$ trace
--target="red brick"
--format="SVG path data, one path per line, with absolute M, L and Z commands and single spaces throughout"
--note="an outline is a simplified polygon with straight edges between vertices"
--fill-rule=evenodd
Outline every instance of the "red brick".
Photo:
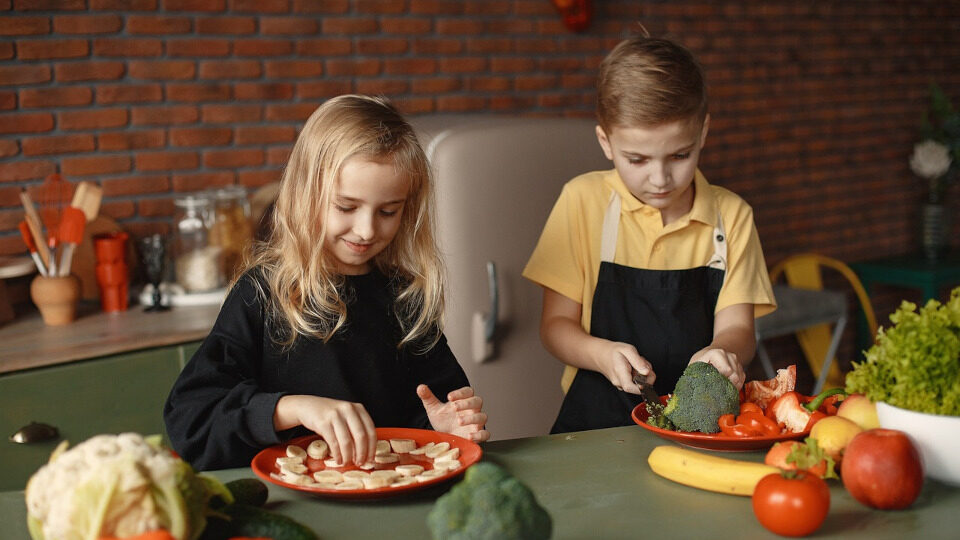
M 55 77 L 58 82 L 69 82 L 95 80 L 113 80 L 120 79 L 125 72 L 125 65 L 121 62 L 81 62 L 75 63 L 56 64 L 54 68 Z
M 11 110 L 17 108 L 17 96 L 16 92 L 10 91 L 0 91 L 0 110 Z
M 512 39 L 506 38 L 472 38 L 466 40 L 466 50 L 470 53 L 477 54 L 514 53 L 514 43 Z
M 362 94 L 375 95 L 394 95 L 406 93 L 408 92 L 410 84 L 406 78 L 402 79 L 361 79 L 356 81 L 355 86 L 357 92 Z
M 123 126 L 127 124 L 129 115 L 126 109 L 96 109 L 94 110 L 66 111 L 58 113 L 58 127 L 63 130 L 77 130 L 111 128 Z
M 215 150 L 205 151 L 203 157 L 203 163 L 205 167 L 214 168 L 231 168 L 258 166 L 264 164 L 264 154 L 262 150 L 252 149 L 231 149 L 229 150 Z
M 539 15 L 543 16 L 547 15 L 552 16 L 556 14 L 554 9 L 548 2 L 541 2 L 538 0 L 516 0 L 514 7 L 515 13 L 518 15 Z
M 227 16 L 223 17 L 199 17 L 196 22 L 197 28 L 197 32 L 201 34 L 218 34 L 241 35 L 252 34 L 256 32 L 256 19 L 252 17 Z
M 50 72 L 50 68 L 46 65 L 5 65 L 0 67 L 0 85 L 19 85 L 51 81 L 51 77 Z
M 233 172 L 223 171 L 224 172 L 184 174 L 174 174 L 172 181 L 174 192 L 192 192 L 199 191 L 215 187 L 224 187 L 235 183 L 235 176 Z
M 417 78 L 412 81 L 412 91 L 415 93 L 427 93 L 436 94 L 455 91 L 461 89 L 461 82 L 459 78 L 451 77 L 435 77 L 431 78 Z
M 0 134 L 25 133 L 38 133 L 52 130 L 54 125 L 52 113 L 18 113 L 16 114 L 5 114 L 2 122 L 0 122 Z
M 117 57 L 152 57 L 161 56 L 163 51 L 162 41 L 160 39 L 146 38 L 131 39 L 129 38 L 98 38 L 93 40 L 93 51 L 96 56 Z
M 436 32 L 439 34 L 447 34 L 459 36 L 468 35 L 478 35 L 483 33 L 485 29 L 484 21 L 471 18 L 469 19 L 438 19 L 436 23 Z
M 32 10 L 39 11 L 77 11 L 86 9 L 85 0 L 14 0 L 14 9 L 18 11 L 28 11 Z
M 379 56 L 380 55 L 393 55 L 402 54 L 408 51 L 409 47 L 408 39 L 402 38 L 372 38 L 368 39 L 358 40 L 357 48 L 357 52 L 363 55 Z
M 297 96 L 301 98 L 328 98 L 354 91 L 353 83 L 349 80 L 321 80 L 319 81 L 298 83 L 296 87 Z
M 488 34 L 510 34 L 514 35 L 521 34 L 537 34 L 535 25 L 531 20 L 525 19 L 512 19 L 506 20 L 500 19 L 485 21 L 483 33 Z
M 55 16 L 53 20 L 53 28 L 56 33 L 65 34 L 90 34 L 111 33 L 120 31 L 123 25 L 123 21 L 119 15 L 112 14 L 110 15 L 67 15 Z
M 166 81 L 175 80 L 189 80 L 194 78 L 196 74 L 196 63 L 190 60 L 167 60 L 163 61 L 131 61 L 128 65 L 128 73 L 131 78 L 135 79 L 158 80 Z
M 89 134 L 71 135 L 27 138 L 21 140 L 21 144 L 24 155 L 32 156 L 37 155 L 62 154 L 68 153 L 93 151 L 95 148 L 94 136 Z
M 0 17 L 0 35 L 7 36 L 31 35 L 50 34 L 50 18 L 37 16 L 13 16 L 11 17 Z
M 397 14 L 404 13 L 406 9 L 405 3 L 392 0 L 356 0 L 355 10 L 359 13 L 386 14 Z
M 0 206 L 4 206 L 8 208 L 17 207 L 23 208 L 20 201 L 20 186 L 4 186 L 0 188 Z
M 395 99 L 394 102 L 400 111 L 404 114 L 422 114 L 431 113 L 436 111 L 435 103 L 433 98 L 402 98 L 398 99 Z
M 248 187 L 259 187 L 270 183 L 279 181 L 283 173 L 283 169 L 268 169 L 270 170 L 240 171 L 237 175 L 239 184 Z
M 366 17 L 362 18 L 358 17 L 326 17 L 322 22 L 322 34 L 326 35 L 337 34 L 342 34 L 350 36 L 355 36 L 358 34 L 372 34 L 378 32 L 378 24 L 376 18 Z
M 473 57 L 463 56 L 465 57 L 447 58 L 441 58 L 439 61 L 439 71 L 446 74 L 467 73 L 475 73 L 483 71 L 488 68 L 488 60 L 483 57 Z
M 536 62 L 533 58 L 520 58 L 516 57 L 504 58 L 498 58 L 496 57 L 491 60 L 491 71 L 496 72 L 530 73 L 535 68 Z
M 152 129 L 154 130 L 131 131 L 125 131 L 102 133 L 97 136 L 98 150 L 112 151 L 138 149 L 147 149 L 164 147 L 166 143 L 166 135 L 164 130 L 160 129 Z
M 172 146 L 189 147 L 212 146 L 223 146 L 231 143 L 233 134 L 231 128 L 217 128 L 204 127 L 200 128 L 170 128 L 170 141 Z
M 4 139 L 0 139 L 0 157 L 10 157 L 19 154 L 20 148 L 16 140 Z M 2 196 L 0 196 L 0 200 L 2 200 Z
M 131 14 L 126 16 L 126 29 L 129 34 L 143 34 L 164 35 L 189 33 L 191 30 L 191 19 L 187 17 L 170 16 L 138 15 Z
M 14 162 L 0 163 L 0 182 L 5 182 L 29 180 L 43 178 L 57 171 L 54 163 L 50 161 L 12 161 Z
M 463 45 L 461 41 L 457 39 L 441 39 L 419 38 L 414 42 L 413 49 L 414 53 L 420 55 L 452 55 L 461 53 L 463 50 Z
M 288 40 L 272 40 L 260 39 L 256 40 L 250 39 L 245 40 L 238 40 L 234 42 L 234 51 L 237 56 L 251 56 L 255 57 L 270 56 L 282 56 L 289 55 L 293 50 L 293 43 Z
M 487 98 L 470 96 L 438 96 L 436 105 L 438 111 L 442 112 L 455 111 L 463 111 L 482 110 L 486 108 L 487 104 Z
M 479 76 L 466 79 L 466 89 L 470 91 L 493 92 L 501 92 L 511 90 L 511 79 L 506 77 L 488 76 Z
M 107 201 L 103 202 L 100 208 L 100 214 L 111 218 L 115 220 L 119 220 L 132 217 L 135 215 L 135 204 L 131 201 L 128 200 L 124 201 Z
M 276 104 L 268 105 L 266 109 L 266 120 L 271 121 L 292 121 L 301 122 L 307 119 L 321 103 L 314 103 L 302 102 L 304 103 L 286 104 Z
M 142 217 L 159 217 L 172 216 L 176 211 L 176 207 L 172 198 L 149 198 L 143 199 L 137 201 L 137 214 Z
M 318 77 L 323 74 L 323 63 L 319 60 L 271 60 L 265 62 L 265 72 L 268 79 L 309 78 Z
M 437 70 L 437 61 L 432 58 L 400 58 L 398 59 L 388 59 L 384 61 L 384 70 L 385 74 L 403 75 L 407 76 L 412 75 L 429 75 L 434 74 Z
M 513 0 L 467 0 L 463 2 L 463 13 L 467 15 L 483 15 L 488 17 L 491 15 L 506 15 L 513 12 Z
M 71 157 L 61 158 L 61 173 L 68 176 L 84 176 L 125 172 L 131 170 L 131 161 L 130 156 L 101 156 L 79 157 Z
M 259 20 L 260 32 L 264 35 L 304 35 L 317 33 L 318 26 L 315 20 L 309 18 L 299 17 L 261 17 Z
M 225 10 L 226 6 L 225 0 L 164 0 L 164 6 L 166 10 L 171 11 L 209 12 L 221 12 Z
M 97 87 L 97 104 L 130 103 L 157 102 L 163 101 L 162 88 L 159 84 L 135 85 L 124 84 L 122 85 L 112 85 L 106 86 L 102 85 Z
M 201 121 L 204 123 L 225 124 L 232 123 L 258 122 L 262 120 L 263 116 L 263 110 L 262 106 L 253 104 L 247 105 L 231 105 L 210 104 L 201 106 Z
M 199 164 L 199 155 L 195 152 L 183 152 L 141 152 L 136 154 L 135 159 L 135 166 L 138 171 L 182 170 L 196 168 Z
M 167 85 L 167 100 L 173 102 L 226 101 L 230 99 L 231 93 L 231 85 L 224 83 L 173 83 Z
M 297 40 L 296 47 L 297 54 L 300 56 L 339 56 L 351 54 L 353 50 L 350 38 L 318 38 L 314 39 Z
M 227 56 L 230 52 L 230 41 L 223 39 L 201 39 L 190 38 L 188 39 L 166 39 L 165 44 L 167 55 L 173 57 L 210 57 Z
M 426 34 L 430 32 L 433 27 L 433 22 L 431 18 L 389 17 L 385 17 L 380 19 L 381 32 L 388 34 L 400 34 L 408 36 Z
M 199 112 L 195 106 L 165 106 L 161 107 L 136 107 L 131 110 L 131 125 L 171 125 L 195 123 L 199 117 Z
M 293 0 L 293 6 L 292 11 L 296 13 L 322 13 L 326 14 L 335 13 L 345 13 L 350 9 L 349 0 L 325 0 L 321 2 L 314 0 Z
M 45 107 L 63 107 L 92 104 L 92 91 L 89 87 L 81 86 L 63 86 L 50 88 L 32 88 L 20 90 L 19 98 L 20 106 L 24 108 Z
M 266 83 L 238 82 L 233 87 L 236 99 L 241 100 L 285 100 L 293 97 L 293 85 L 289 83 L 276 83 L 278 82 Z
M 153 175 L 149 176 L 135 176 L 111 179 L 106 179 L 101 182 L 104 197 L 112 197 L 136 195 L 151 193 L 161 193 L 169 191 L 171 186 L 169 177 L 162 175 Z
M 267 159 L 266 163 L 269 165 L 285 165 L 289 159 L 290 154 L 292 150 L 292 147 L 286 146 L 284 147 L 272 147 L 267 149 Z
M 288 12 L 290 8 L 289 4 L 289 0 L 231 0 L 231 11 L 236 12 L 269 13 L 283 13 Z
M 381 61 L 376 59 L 338 59 L 334 60 L 326 60 L 326 66 L 327 74 L 331 76 L 372 76 L 380 74 L 382 67 Z
M 0 59 L 12 59 L 14 56 L 14 47 L 12 41 L 4 41 L 0 43 Z
M 410 13 L 419 14 L 444 15 L 455 15 L 463 13 L 464 6 L 463 2 L 456 0 L 411 0 L 409 9 Z
M 157 9 L 157 4 L 158 0 L 90 0 L 90 9 L 95 10 L 126 11 L 152 11 Z
M 234 79 L 253 78 L 260 77 L 262 72 L 261 67 L 259 62 L 254 60 L 206 60 L 200 62 L 200 78 L 205 79 Z
M 265 144 L 281 142 L 292 142 L 296 137 L 296 131 L 294 127 L 278 126 L 241 126 L 236 128 L 235 133 L 235 141 L 237 145 L 254 144 Z
M 526 54 L 546 54 L 558 52 L 557 49 L 557 42 L 551 39 L 516 39 L 514 49 L 517 53 Z
M 553 75 L 518 75 L 514 81 L 515 89 L 519 91 L 533 91 L 553 89 L 558 87 L 557 77 Z

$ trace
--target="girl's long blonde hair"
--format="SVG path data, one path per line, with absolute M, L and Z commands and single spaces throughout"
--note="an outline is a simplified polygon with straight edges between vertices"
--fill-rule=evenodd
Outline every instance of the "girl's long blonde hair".
M 324 102 L 307 120 L 294 146 L 283 174 L 272 218 L 272 228 L 266 241 L 256 245 L 246 268 L 260 271 L 272 294 L 265 294 L 269 327 L 275 330 L 274 340 L 287 347 L 291 347 L 298 336 L 313 336 L 327 341 L 348 322 L 343 288 L 344 278 L 336 270 L 335 260 L 323 247 L 326 213 L 344 163 L 354 156 L 392 159 L 397 169 L 409 179 L 409 193 L 404 205 L 400 226 L 394 239 L 372 262 L 392 283 L 396 292 L 395 314 L 403 335 L 398 346 L 415 343 L 427 350 L 436 343 L 442 330 L 444 271 L 434 237 L 431 210 L 433 194 L 428 162 L 412 128 L 385 98 L 356 95 L 342 95 Z

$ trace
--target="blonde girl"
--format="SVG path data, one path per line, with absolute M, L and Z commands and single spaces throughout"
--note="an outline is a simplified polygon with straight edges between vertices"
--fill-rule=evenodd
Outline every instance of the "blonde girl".
M 268 239 L 257 245 L 245 271 L 229 292 L 214 328 L 178 378 L 163 410 L 173 448 L 200 469 L 246 466 L 259 449 L 300 434 L 317 433 L 329 443 L 333 459 L 360 464 L 373 460 L 376 440 L 375 426 L 431 428 L 479 441 L 487 440 L 486 415 L 441 332 L 444 272 L 433 234 L 430 208 L 432 193 L 428 163 L 411 127 L 386 99 L 347 94 L 327 101 L 310 116 L 297 139 L 282 178 Z M 443 403 L 433 393 L 448 397 Z

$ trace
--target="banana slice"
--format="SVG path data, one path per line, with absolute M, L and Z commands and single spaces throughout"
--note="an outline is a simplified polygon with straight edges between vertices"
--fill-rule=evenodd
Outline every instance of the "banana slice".
M 360 465 L 359 466 L 360 469 L 365 470 L 370 470 L 375 469 L 376 465 L 372 462 L 368 462 Z
M 381 470 L 376 470 L 371 472 L 370 475 L 372 477 L 385 479 L 388 483 L 392 482 L 401 476 L 401 474 L 394 470 L 386 469 Z
M 340 490 L 354 490 L 363 489 L 364 486 L 362 482 L 358 480 L 349 480 L 335 485 L 333 489 Z
M 388 486 L 390 482 L 386 478 L 370 476 L 362 479 L 363 485 L 365 489 L 374 489 L 386 487 Z
M 283 456 L 285 457 L 279 457 L 275 460 L 278 467 L 282 467 L 290 465 L 303 464 L 303 459 L 295 457 Z
M 327 483 L 336 484 L 343 481 L 343 475 L 341 472 L 333 470 L 323 470 L 313 473 L 313 479 L 319 483 Z
M 455 459 L 449 460 L 435 461 L 433 465 L 434 465 L 434 469 L 440 469 L 446 471 L 452 471 L 460 468 L 462 465 L 460 461 Z
M 283 474 L 283 481 L 284 481 L 290 484 L 297 485 L 305 486 L 313 482 L 312 478 L 303 474 Z
M 339 484 L 331 483 L 319 482 L 315 482 L 308 487 L 312 487 L 320 489 L 327 489 L 329 490 L 336 489 Z
M 306 473 L 308 469 L 304 464 L 300 463 L 289 464 L 280 466 L 280 470 L 281 474 L 291 474 L 302 475 Z
M 286 449 L 286 456 L 291 457 L 299 458 L 302 460 L 306 459 L 307 455 L 306 451 L 302 447 L 294 445 L 288 445 Z
M 389 442 L 393 452 L 400 454 L 401 453 L 408 453 L 416 449 L 417 446 L 415 441 L 411 439 L 390 439 Z
M 445 442 L 441 442 L 436 444 L 432 447 L 425 451 L 425 455 L 430 458 L 435 458 L 440 455 L 446 452 L 450 449 L 449 443 Z
M 424 471 L 424 467 L 419 465 L 409 464 L 407 465 L 400 465 L 395 468 L 395 471 L 401 475 L 407 477 L 412 477 L 416 476 L 420 474 Z
M 326 458 L 329 452 L 329 446 L 323 439 L 318 439 L 311 442 L 308 446 L 306 450 L 307 455 L 311 458 L 319 460 L 322 460 Z
M 385 440 L 378 440 L 376 444 L 376 449 L 375 454 L 380 455 L 390 453 L 391 449 L 391 445 L 389 441 Z
M 340 468 L 341 468 L 347 465 L 346 464 L 338 462 L 334 459 L 330 458 L 323 461 L 325 467 Z
M 424 482 L 438 478 L 444 476 L 446 473 L 446 471 L 435 469 L 431 469 L 423 472 L 415 477 L 416 481 L 420 482 Z
M 452 448 L 442 453 L 434 458 L 434 461 L 453 460 L 458 459 L 461 451 L 457 448 Z
M 347 471 L 342 474 L 344 481 L 353 480 L 361 481 L 362 479 L 370 476 L 370 473 L 364 471 L 356 470 L 350 470 L 352 471 Z
M 390 485 L 390 487 L 400 487 L 418 483 L 414 477 L 410 477 L 404 476 L 405 477 L 400 477 L 393 481 Z
M 394 453 L 386 453 L 388 454 L 379 455 L 375 456 L 374 461 L 378 464 L 384 464 L 395 463 L 399 462 L 399 455 Z
M 421 455 L 435 446 L 435 443 L 429 441 L 428 443 L 409 452 L 412 455 Z

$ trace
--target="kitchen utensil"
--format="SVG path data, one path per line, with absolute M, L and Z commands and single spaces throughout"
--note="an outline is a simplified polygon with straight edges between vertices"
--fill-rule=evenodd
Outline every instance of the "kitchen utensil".
M 641 395 L 645 401 L 651 405 L 658 406 L 661 404 L 660 399 L 658 395 L 651 384 L 650 384 L 638 373 L 634 373 L 633 378 L 633 382 L 641 389 Z
M 64 209 L 60 222 L 58 234 L 59 242 L 64 245 L 61 255 L 58 275 L 62 276 L 69 275 L 71 266 L 73 253 L 76 247 L 83 239 L 83 233 L 86 223 L 86 217 L 81 209 L 71 206 Z
M 30 297 L 39 310 L 43 321 L 50 326 L 56 326 L 71 323 L 76 317 L 76 310 L 80 294 L 80 287 L 78 279 L 74 276 L 54 277 L 37 275 L 30 284 Z
M 47 176 L 40 188 L 39 212 L 47 234 L 48 245 L 53 249 L 57 244 L 57 233 L 65 204 L 69 199 L 70 185 L 59 173 L 54 173 Z
M 36 243 L 29 227 L 26 221 L 19 221 L 19 228 L 22 238 L 30 253 L 32 258 L 34 261 L 38 270 L 41 275 L 47 275 L 46 266 L 38 253 Z
M 70 206 L 81 209 L 83 212 L 88 222 L 93 220 L 97 217 L 102 198 L 102 188 L 88 181 L 82 181 L 78 183 Z

